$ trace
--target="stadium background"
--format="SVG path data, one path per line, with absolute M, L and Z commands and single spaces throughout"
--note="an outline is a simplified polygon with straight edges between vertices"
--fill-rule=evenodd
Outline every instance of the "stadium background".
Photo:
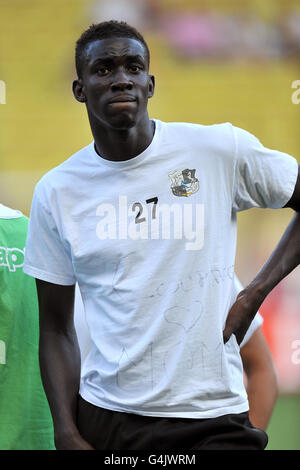
M 292 83 L 300 78 L 300 1 L 287 0 L 90 0 L 0 0 L 0 79 L 6 83 L 6 104 L 0 106 L 0 202 L 29 214 L 34 185 L 45 172 L 91 141 L 92 137 L 84 107 L 74 100 L 70 86 L 74 77 L 74 43 L 83 30 L 91 23 L 107 19 L 125 19 L 143 32 L 151 51 L 151 71 L 156 77 L 156 93 L 150 104 L 150 116 L 169 121 L 186 121 L 208 124 L 228 121 L 253 133 L 267 146 L 292 154 L 300 161 L 299 105 L 292 102 Z M 274 290 L 261 308 L 264 319 L 264 331 L 275 361 L 279 376 L 280 394 L 268 431 L 270 439 L 268 449 L 300 449 L 300 351 L 300 317 L 300 272 L 299 268 Z M 239 214 L 239 232 L 236 271 L 244 285 L 251 280 L 275 245 L 293 214 L 290 210 L 252 210 Z

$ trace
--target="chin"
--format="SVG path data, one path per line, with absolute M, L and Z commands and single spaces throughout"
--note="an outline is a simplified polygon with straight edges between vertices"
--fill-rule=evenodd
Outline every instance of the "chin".
M 134 117 L 124 114 L 120 114 L 111 119 L 110 122 L 110 126 L 115 129 L 122 130 L 126 130 L 131 128 L 135 126 L 136 124 L 136 120 Z

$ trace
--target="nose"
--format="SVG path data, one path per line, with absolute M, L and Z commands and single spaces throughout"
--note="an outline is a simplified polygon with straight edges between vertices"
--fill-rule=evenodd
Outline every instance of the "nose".
M 127 74 L 124 70 L 120 70 L 114 75 L 114 79 L 112 83 L 111 84 L 111 89 L 113 92 L 118 91 L 132 90 L 133 88 L 133 83 L 129 78 Z

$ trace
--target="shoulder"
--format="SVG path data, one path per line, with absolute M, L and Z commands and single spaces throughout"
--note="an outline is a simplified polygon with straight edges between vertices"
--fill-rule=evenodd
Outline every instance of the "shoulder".
M 163 122 L 162 126 L 164 137 L 179 142 L 179 141 L 183 142 L 187 145 L 192 146 L 194 145 L 203 147 L 209 147 L 219 149 L 229 148 L 232 150 L 234 143 L 234 136 L 233 125 L 229 122 L 207 125 L 185 122 Z
M 204 124 L 188 122 L 166 122 L 160 121 L 164 129 L 170 132 L 179 132 L 195 134 L 203 134 L 207 135 L 222 134 L 232 133 L 232 125 L 230 122 L 210 124 Z

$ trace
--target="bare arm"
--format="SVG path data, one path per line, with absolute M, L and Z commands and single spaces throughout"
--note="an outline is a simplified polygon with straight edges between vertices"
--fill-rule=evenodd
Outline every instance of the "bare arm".
M 255 427 L 266 430 L 272 414 L 278 394 L 278 384 L 277 375 L 271 354 L 262 331 L 259 327 L 253 334 L 247 343 L 240 350 L 247 381 L 247 390 L 250 410 L 249 412 L 250 420 Z
M 74 286 L 62 286 L 42 281 L 36 280 L 39 304 L 40 326 L 39 358 L 40 362 L 41 376 L 53 419 L 55 445 L 58 450 L 88 450 L 93 449 L 80 435 L 76 425 L 77 403 L 80 380 L 80 352 L 73 321 L 74 297 Z
M 300 171 L 295 189 L 292 197 L 286 206 L 294 209 L 296 213 L 284 233 L 281 239 L 269 258 L 252 282 L 242 291 L 239 294 L 236 301 L 230 309 L 226 322 L 225 328 L 223 332 L 224 342 L 227 342 L 233 332 L 236 335 L 238 343 L 240 344 L 251 322 L 262 303 L 267 296 L 279 282 L 283 279 L 294 269 L 300 264 Z

